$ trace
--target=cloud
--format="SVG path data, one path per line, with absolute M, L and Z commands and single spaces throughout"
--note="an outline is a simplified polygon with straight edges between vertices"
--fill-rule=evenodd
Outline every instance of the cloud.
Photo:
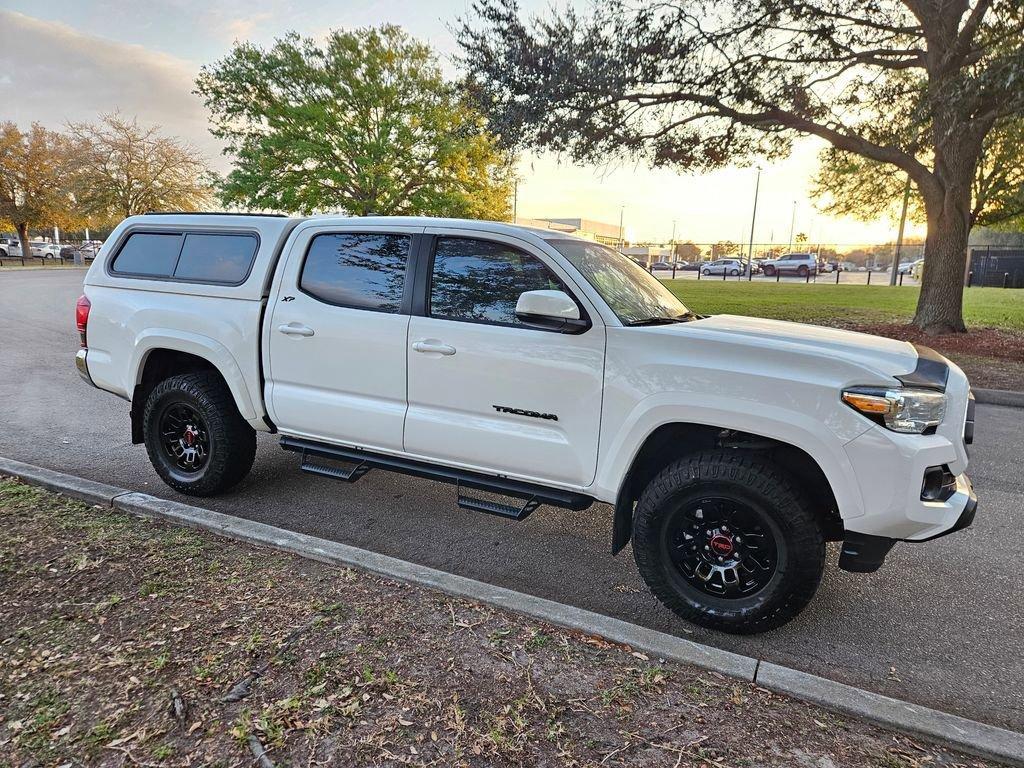
M 253 13 L 252 15 L 239 18 L 232 18 L 222 27 L 232 42 L 235 40 L 247 40 L 255 32 L 257 27 L 273 17 L 273 13 Z
M 137 45 L 131 45 L 84 34 L 64 24 L 36 19 L 19 13 L 0 10 L 0 28 L 4 29 L 4 45 L 0 47 L 0 105 L 0 118 L 13 121 L 24 127 L 35 120 L 56 130 L 69 121 L 88 121 L 103 113 L 118 111 L 127 116 L 137 116 L 141 124 L 159 124 L 165 132 L 178 136 L 196 145 L 218 169 L 225 170 L 227 162 L 220 154 L 221 144 L 207 132 L 208 114 L 200 99 L 191 93 L 197 70 L 195 64 Z

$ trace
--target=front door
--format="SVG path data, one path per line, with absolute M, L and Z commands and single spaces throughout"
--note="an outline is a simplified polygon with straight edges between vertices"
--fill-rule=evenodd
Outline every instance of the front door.
M 571 291 L 560 267 L 539 251 L 514 238 L 437 229 L 428 270 L 424 314 L 411 317 L 408 348 L 409 404 L 405 428 L 405 450 L 414 455 L 535 481 L 581 487 L 591 484 L 596 470 L 604 367 L 605 329 L 596 312 Z M 515 305 L 522 291 L 559 289 L 570 293 L 593 323 L 585 332 L 573 334 L 527 328 L 515 315 Z
M 267 393 L 270 414 L 283 433 L 363 447 L 401 451 L 406 401 L 406 354 L 408 325 L 406 279 L 412 244 L 421 228 L 347 229 L 309 227 L 297 232 L 270 308 L 264 340 L 268 350 Z

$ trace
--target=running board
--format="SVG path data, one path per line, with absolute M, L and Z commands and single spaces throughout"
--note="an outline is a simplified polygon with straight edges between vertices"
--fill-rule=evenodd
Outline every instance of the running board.
M 498 502 L 466 496 L 461 493 L 461 482 L 457 496 L 457 505 L 461 508 L 521 521 L 538 508 L 542 504 L 534 497 L 528 498 L 521 507 L 505 504 Z
M 333 478 L 352 483 L 356 482 L 372 468 L 362 461 L 349 469 L 314 463 L 308 456 L 306 451 L 303 451 L 300 469 L 305 472 Z
M 403 457 L 382 454 L 355 448 L 331 445 L 308 439 L 283 436 L 279 440 L 282 449 L 302 454 L 302 469 L 316 474 L 348 480 L 351 473 L 353 481 L 359 478 L 352 473 L 360 469 L 359 477 L 372 467 L 454 484 L 459 487 L 459 506 L 466 508 L 521 520 L 542 504 L 576 510 L 587 509 L 593 502 L 593 498 L 581 493 L 539 485 L 502 476 L 486 474 Z M 522 499 L 526 502 L 521 509 L 493 502 L 462 496 L 462 486 Z M 349 462 L 354 462 L 357 466 L 353 471 L 311 463 L 310 457 Z

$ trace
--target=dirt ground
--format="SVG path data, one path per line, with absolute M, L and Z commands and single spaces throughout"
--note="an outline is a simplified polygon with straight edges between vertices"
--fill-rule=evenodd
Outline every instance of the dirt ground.
M 0 481 L 0 763 L 15 766 L 268 766 L 272 765 L 603 766 L 804 766 L 808 768 L 982 766 L 989 764 L 706 671 L 659 661 L 625 647 L 443 594 L 74 502 L 12 480 Z

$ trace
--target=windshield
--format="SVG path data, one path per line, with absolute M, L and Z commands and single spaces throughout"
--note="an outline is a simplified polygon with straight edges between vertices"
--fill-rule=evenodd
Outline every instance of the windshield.
M 610 247 L 588 241 L 564 239 L 548 241 L 555 249 L 569 260 L 598 292 L 623 324 L 628 325 L 660 320 L 670 321 L 686 319 L 692 314 L 661 282 L 642 267 Z

